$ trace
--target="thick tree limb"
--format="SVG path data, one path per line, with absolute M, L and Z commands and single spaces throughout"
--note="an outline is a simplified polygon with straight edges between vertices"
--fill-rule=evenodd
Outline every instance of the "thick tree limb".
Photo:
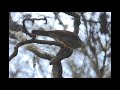
M 57 62 L 53 64 L 52 72 L 53 74 L 53 78 L 63 78 L 62 75 L 62 70 L 63 72 L 61 62 Z
M 63 45 L 61 43 L 53 41 L 49 41 L 39 40 L 35 40 L 31 39 L 33 40 L 28 40 L 18 43 L 14 48 L 14 52 L 10 55 L 9 59 L 9 63 L 10 62 L 12 58 L 16 56 L 18 52 L 18 48 L 23 45 L 32 43 L 45 44 L 54 45 L 58 46 L 63 47 Z M 44 54 L 42 57 L 45 58 L 46 58 Z M 46 54 L 48 57 L 50 57 L 50 56 Z M 48 59 L 49 59 L 49 58 L 48 58 Z
M 74 50 L 72 50 L 69 48 L 61 48 L 59 52 L 57 53 L 56 57 L 51 60 L 50 63 L 51 64 L 53 64 L 52 73 L 53 71 L 53 77 L 56 78 L 62 78 L 62 67 L 61 60 L 65 59 L 63 58 L 68 58 L 70 55 L 71 57 L 71 55 L 73 51 Z

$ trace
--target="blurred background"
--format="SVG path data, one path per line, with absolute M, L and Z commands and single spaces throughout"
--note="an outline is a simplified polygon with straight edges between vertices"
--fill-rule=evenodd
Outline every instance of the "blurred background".
M 32 39 L 29 36 L 22 32 L 23 30 L 22 25 L 23 27 L 22 21 L 27 18 L 42 18 L 45 16 L 49 18 L 47 18 L 47 22 L 45 25 L 45 21 L 40 20 L 34 21 L 34 24 L 30 21 L 26 21 L 25 25 L 27 29 L 30 33 L 33 29 L 36 30 L 43 30 L 47 31 L 56 30 L 65 30 L 73 32 L 76 27 L 75 26 L 74 19 L 80 18 L 81 23 L 78 28 L 79 28 L 79 32 L 78 35 L 81 40 L 85 43 L 85 50 L 81 49 L 82 48 L 75 49 L 70 57 L 62 60 L 62 65 L 63 71 L 62 76 L 65 78 L 111 78 L 111 12 L 73 12 L 71 13 L 76 13 L 80 16 L 78 17 L 74 17 L 65 12 L 9 12 L 9 56 L 13 53 L 14 49 L 14 48 L 19 42 Z M 61 48 L 60 47 L 53 45 L 41 44 L 37 44 L 33 43 L 31 44 L 27 44 L 20 47 L 18 53 L 9 63 L 9 78 L 51 78 L 52 76 L 52 65 L 49 65 L 50 60 L 44 59 L 36 55 L 36 51 L 38 53 L 42 53 L 47 55 L 55 56 L 59 50 Z M 37 39 L 41 40 L 45 40 L 54 41 L 54 39 L 44 36 L 37 36 Z

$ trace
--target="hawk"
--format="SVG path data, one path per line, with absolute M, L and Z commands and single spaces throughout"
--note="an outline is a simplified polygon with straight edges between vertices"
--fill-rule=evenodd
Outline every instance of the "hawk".
M 61 30 L 47 31 L 45 31 L 41 30 L 43 31 L 37 30 L 32 30 L 32 33 L 38 35 L 47 36 L 52 38 L 55 39 L 55 40 L 60 42 L 73 49 L 75 49 L 79 48 L 84 47 L 84 44 L 80 39 L 77 34 L 74 33 L 69 31 Z

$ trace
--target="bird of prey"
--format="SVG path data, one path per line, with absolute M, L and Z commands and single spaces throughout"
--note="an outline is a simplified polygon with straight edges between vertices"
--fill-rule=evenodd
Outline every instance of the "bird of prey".
M 32 30 L 32 34 L 46 36 L 50 37 L 56 40 L 57 41 L 62 42 L 60 43 L 64 44 L 69 47 L 73 49 L 75 49 L 85 47 L 84 44 L 80 39 L 77 34 L 74 33 L 69 31 L 61 30 L 47 31 L 45 31 L 41 30 L 43 31 L 37 30 Z

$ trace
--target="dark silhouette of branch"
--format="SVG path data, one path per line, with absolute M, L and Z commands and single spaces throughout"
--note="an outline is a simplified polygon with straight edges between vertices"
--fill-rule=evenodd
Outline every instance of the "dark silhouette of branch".
M 75 17 L 79 17 L 81 15 L 79 13 L 75 12 L 63 12 L 71 16 Z
M 25 21 L 31 21 L 32 23 L 36 20 L 45 20 L 46 22 L 44 23 L 47 23 L 47 20 L 45 16 L 44 18 L 38 19 L 34 19 L 36 18 L 31 19 L 27 18 L 29 19 L 24 19 L 22 23 L 23 23 L 23 32 L 27 34 L 25 35 L 28 35 L 34 39 L 36 38 L 36 35 L 28 32 L 28 30 L 27 30 L 25 25 Z
M 79 33 L 79 25 L 81 24 L 80 19 L 80 14 L 76 12 L 63 12 L 69 15 L 74 17 L 74 33 L 77 34 Z
M 93 23 L 97 23 L 95 24 L 100 23 L 101 23 L 101 21 L 97 21 L 91 20 L 86 20 L 86 22 Z M 110 22 L 106 22 L 110 24 L 112 23 Z M 83 21 L 84 21 L 84 19 L 80 19 Z
M 55 18 L 56 19 L 59 21 L 59 24 L 64 26 L 63 22 L 60 20 L 62 19 L 60 19 L 58 14 L 60 14 L 58 12 L 54 12 Z
M 103 65 L 101 69 L 100 70 L 100 76 L 98 77 L 103 78 L 104 75 L 105 65 L 107 55 L 106 57 L 106 52 L 105 50 L 104 60 L 103 61 Z

